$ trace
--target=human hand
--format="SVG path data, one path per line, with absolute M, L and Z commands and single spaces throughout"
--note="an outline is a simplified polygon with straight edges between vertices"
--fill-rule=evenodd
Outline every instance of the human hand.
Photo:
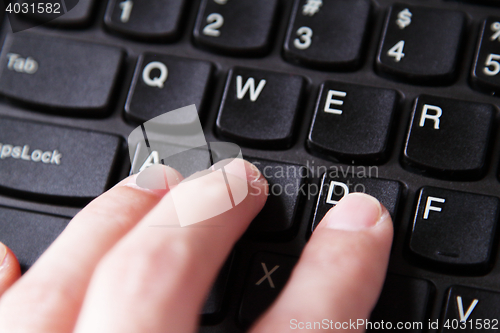
M 42 333 L 93 332 L 119 333 L 136 332 L 194 332 L 198 323 L 198 315 L 211 285 L 234 244 L 266 203 L 267 183 L 255 167 L 245 161 L 247 179 L 238 178 L 229 164 L 225 169 L 232 185 L 249 188 L 249 195 L 236 207 L 191 227 L 171 227 L 172 224 L 178 223 L 170 191 L 178 191 L 179 198 L 188 205 L 193 195 L 214 197 L 223 201 L 227 195 L 227 184 L 213 173 L 197 179 L 197 187 L 175 187 L 182 181 L 182 175 L 167 166 L 164 170 L 171 189 L 149 191 L 139 188 L 131 176 L 94 200 L 76 216 L 60 236 L 21 279 L 17 261 L 9 250 L 4 257 L 0 246 L 0 295 L 5 292 L 0 299 L 0 332 L 33 332 Z M 368 317 L 378 297 L 385 275 L 392 239 L 392 223 L 388 212 L 373 198 L 363 194 L 351 194 L 341 200 L 335 208 L 329 211 L 310 239 L 287 285 L 275 303 L 252 328 L 252 332 L 280 332 L 289 330 L 291 317 L 301 321 L 319 321 L 325 318 L 338 321 Z M 166 222 L 170 227 L 157 227 Z

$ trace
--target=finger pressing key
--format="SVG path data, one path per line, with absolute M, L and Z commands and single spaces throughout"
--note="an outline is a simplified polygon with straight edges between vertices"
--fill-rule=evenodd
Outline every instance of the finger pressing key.
M 251 332 L 282 332 L 300 328 L 304 329 L 308 323 L 319 322 L 334 326 L 328 329 L 339 328 L 335 323 L 341 323 L 340 328 L 347 329 L 344 323 L 368 318 L 379 296 L 385 276 L 392 241 L 393 229 L 389 213 L 374 197 L 360 193 L 354 193 L 346 196 L 333 208 L 325 216 L 314 232 L 290 278 L 287 285 L 272 307 L 256 324 Z M 352 331 L 364 332 L 364 327 L 360 327 Z
M 264 205 L 267 197 L 267 183 L 256 167 L 245 161 L 243 173 L 240 164 L 235 160 L 222 168 L 193 175 L 180 184 L 164 197 L 160 203 L 125 237 L 101 261 L 92 279 L 75 332 L 137 333 L 172 332 L 191 332 L 195 330 L 200 311 L 209 289 L 234 244 Z M 230 207 L 216 212 L 215 207 Z M 246 197 L 242 198 L 242 193 L 247 193 Z

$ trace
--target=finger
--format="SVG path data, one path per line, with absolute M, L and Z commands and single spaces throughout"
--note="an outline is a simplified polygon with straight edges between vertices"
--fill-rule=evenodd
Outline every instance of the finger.
M 21 275 L 20 265 L 16 257 L 13 252 L 2 243 L 0 241 L 0 296 L 18 280 Z
M 331 321 L 335 324 L 368 318 L 378 298 L 385 277 L 391 245 L 393 232 L 392 222 L 389 213 L 375 198 L 362 193 L 355 193 L 347 196 L 328 212 L 313 234 L 289 280 L 287 285 L 273 306 L 255 326 L 251 332 L 277 332 L 300 328 L 301 323 Z
M 236 160 L 225 166 L 225 176 L 222 169 L 208 173 L 194 175 L 171 191 L 100 263 L 90 285 L 75 332 L 139 333 L 146 332 L 194 332 L 200 311 L 209 289 L 231 248 L 263 206 L 266 200 L 267 183 L 258 170 L 248 162 L 244 162 L 242 171 Z M 242 200 L 235 207 L 217 214 L 214 208 L 227 207 L 228 187 L 235 202 Z M 184 227 L 179 226 L 197 220 L 204 221 Z M 239 197 L 248 190 L 247 197 Z
M 35 332 L 66 333 L 72 331 L 94 268 L 105 253 L 156 205 L 168 190 L 156 191 L 140 189 L 134 182 L 135 176 L 128 178 L 93 201 L 75 216 L 63 232 L 25 275 L 3 297 L 0 303 L 0 332 Z M 180 181 L 181 175 L 173 169 L 166 167 L 165 171 L 169 178 Z

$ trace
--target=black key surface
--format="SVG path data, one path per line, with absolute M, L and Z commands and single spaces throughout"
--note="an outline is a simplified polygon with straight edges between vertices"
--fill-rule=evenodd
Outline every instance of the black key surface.
M 388 329 L 383 331 L 390 331 L 390 330 L 419 333 L 418 332 L 427 332 L 428 321 L 426 320 L 428 307 L 433 289 L 431 284 L 425 280 L 401 276 L 392 274 L 388 274 L 380 297 L 370 317 L 371 326 L 367 325 L 367 332 L 381 332 L 380 326 L 377 329 L 376 325 L 384 321 L 384 327 Z M 397 325 L 407 325 L 399 328 Z
M 315 229 L 329 210 L 334 206 L 346 195 L 353 192 L 359 192 L 368 194 L 374 197 L 380 201 L 388 211 L 393 219 L 396 217 L 401 195 L 403 191 L 402 185 L 396 181 L 382 179 L 378 179 L 378 172 L 375 166 L 368 167 L 360 166 L 333 166 L 328 172 L 323 175 L 320 185 L 318 198 L 311 227 L 311 232 Z
M 120 0 L 110 0 L 108 4 L 107 11 L 105 17 L 105 23 L 108 28 L 134 38 L 157 40 L 170 40 L 174 39 L 179 35 L 182 23 L 183 13 L 186 1 L 184 0 L 158 0 L 140 1 L 128 0 L 124 1 Z
M 26 3 L 29 5 L 27 13 L 22 14 L 23 18 L 42 23 L 64 27 L 82 26 L 88 24 L 92 18 L 92 12 L 95 1 L 93 0 L 69 0 L 50 1 L 28 0 L 19 0 L 19 3 Z M 59 16 L 57 12 L 63 13 Z
M 351 70 L 360 65 L 364 41 L 366 36 L 371 6 L 371 2 L 367 0 L 337 0 L 333 1 L 311 0 L 296 0 L 289 25 L 284 47 L 284 55 L 286 59 L 307 66 L 324 69 Z
M 99 195 L 111 185 L 112 173 L 121 144 L 121 139 L 117 136 L 82 130 L 7 118 L 0 118 L 0 191 L 19 194 L 25 197 L 29 196 L 46 200 L 51 199 L 61 203 L 66 202 L 78 203 L 85 202 Z
M 234 258 L 234 253 L 232 253 L 220 271 L 216 279 L 210 290 L 207 298 L 204 305 L 201 313 L 202 319 L 205 323 L 212 323 L 218 320 L 220 320 L 223 315 L 223 309 L 224 301 L 227 295 L 229 284 L 229 277 L 232 265 Z
M 448 82 L 453 79 L 456 73 L 462 36 L 466 21 L 465 16 L 462 12 L 396 4 L 390 8 L 382 37 L 376 64 L 379 71 L 409 81 L 434 85 Z
M 260 147 L 266 149 L 283 149 L 288 147 L 292 144 L 295 125 L 298 117 L 298 109 L 300 104 L 302 91 L 305 86 L 305 80 L 301 76 L 265 71 L 237 67 L 229 71 L 228 77 L 216 124 L 218 134 L 243 145 Z
M 203 0 L 200 7 L 194 31 L 194 41 L 199 45 L 210 49 L 214 51 L 219 52 L 236 55 L 249 56 L 262 55 L 269 49 L 272 38 L 273 27 L 278 5 L 278 0 L 240 0 L 236 1 L 226 0 Z
M 441 332 L 491 332 L 499 329 L 500 307 L 500 293 L 491 291 L 462 286 L 452 286 L 448 291 L 444 313 L 444 317 L 441 328 Z
M 248 230 L 249 234 L 255 234 L 259 235 L 266 234 L 277 234 L 290 232 L 296 220 L 301 208 L 301 202 L 306 193 L 305 187 L 307 180 L 306 176 L 307 172 L 305 167 L 300 165 L 281 163 L 249 158 L 248 160 L 256 166 L 268 181 L 269 185 L 269 195 L 263 209 L 252 222 Z
M 123 52 L 119 48 L 84 42 L 23 32 L 9 35 L 3 47 L 0 62 L 0 93 L 6 96 L 25 103 L 33 104 L 37 106 L 71 111 L 71 115 L 84 110 L 86 115 L 94 114 L 103 115 L 111 100 L 113 90 L 123 56 Z
M 250 266 L 242 300 L 239 311 L 239 320 L 242 325 L 249 326 L 267 309 L 280 293 L 287 281 L 297 261 L 297 258 L 288 256 L 271 253 L 261 252 L 255 255 Z
M 424 187 L 419 191 L 418 201 L 414 218 L 409 247 L 413 254 L 427 262 L 467 269 L 478 268 L 477 274 L 487 268 L 492 256 L 493 246 L 495 239 L 495 231 L 500 212 L 499 199 L 495 197 L 430 187 Z
M 199 112 L 202 106 L 206 96 L 213 66 L 208 62 L 158 54 L 147 53 L 140 56 L 138 62 L 125 107 L 126 117 L 139 122 L 147 121 L 166 112 L 194 104 Z
M 377 88 L 327 81 L 321 87 L 307 143 L 309 148 L 313 151 L 328 158 L 349 163 L 380 163 L 388 155 L 390 134 L 398 98 L 397 92 L 393 90 Z
M 481 30 L 478 44 L 473 65 L 471 79 L 473 86 L 487 93 L 490 93 L 495 95 L 500 92 L 500 18 L 496 17 L 490 17 L 483 22 Z
M 488 151 L 495 113 L 494 106 L 487 104 L 483 104 L 431 96 L 421 96 L 416 100 L 409 130 L 406 141 L 404 152 L 404 161 L 407 166 L 426 174 L 446 178 L 478 178 L 484 173 L 487 166 Z
M 33 212 L 9 208 L 0 206 L 0 241 L 10 248 L 16 256 L 21 266 L 22 271 L 29 269 L 40 256 L 65 228 L 70 219 L 68 218 Z
M 163 159 L 164 164 L 170 166 L 178 171 L 186 178 L 197 172 L 207 169 L 212 165 L 210 153 L 208 146 L 199 147 L 195 149 L 169 143 L 148 140 L 149 148 L 144 141 L 137 144 L 132 164 L 132 173 L 135 174 L 154 164 L 161 164 Z

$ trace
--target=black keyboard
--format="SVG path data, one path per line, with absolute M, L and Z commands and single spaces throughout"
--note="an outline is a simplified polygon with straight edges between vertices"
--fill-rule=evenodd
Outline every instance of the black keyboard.
M 421 322 L 404 328 L 410 332 L 438 332 L 452 330 L 463 320 L 492 318 L 489 327 L 498 329 L 500 314 L 500 265 L 497 227 L 500 213 L 498 94 L 500 90 L 500 1 L 384 0 L 193 0 L 105 1 L 81 0 L 71 12 L 42 25 L 12 34 L 10 23 L 20 29 L 48 19 L 45 15 L 21 13 L 3 21 L 1 37 L 4 41 L 0 61 L 0 239 L 14 251 L 26 271 L 84 205 L 131 172 L 126 137 L 143 122 L 170 110 L 196 104 L 208 142 L 229 141 L 241 145 L 244 156 L 259 166 L 274 189 L 289 189 L 288 193 L 276 191 L 235 248 L 215 284 L 203 310 L 201 332 L 242 332 L 267 308 L 283 287 L 306 242 L 323 215 L 348 192 L 364 191 L 380 199 L 394 218 L 395 235 L 387 280 L 379 302 L 372 315 L 372 322 Z

